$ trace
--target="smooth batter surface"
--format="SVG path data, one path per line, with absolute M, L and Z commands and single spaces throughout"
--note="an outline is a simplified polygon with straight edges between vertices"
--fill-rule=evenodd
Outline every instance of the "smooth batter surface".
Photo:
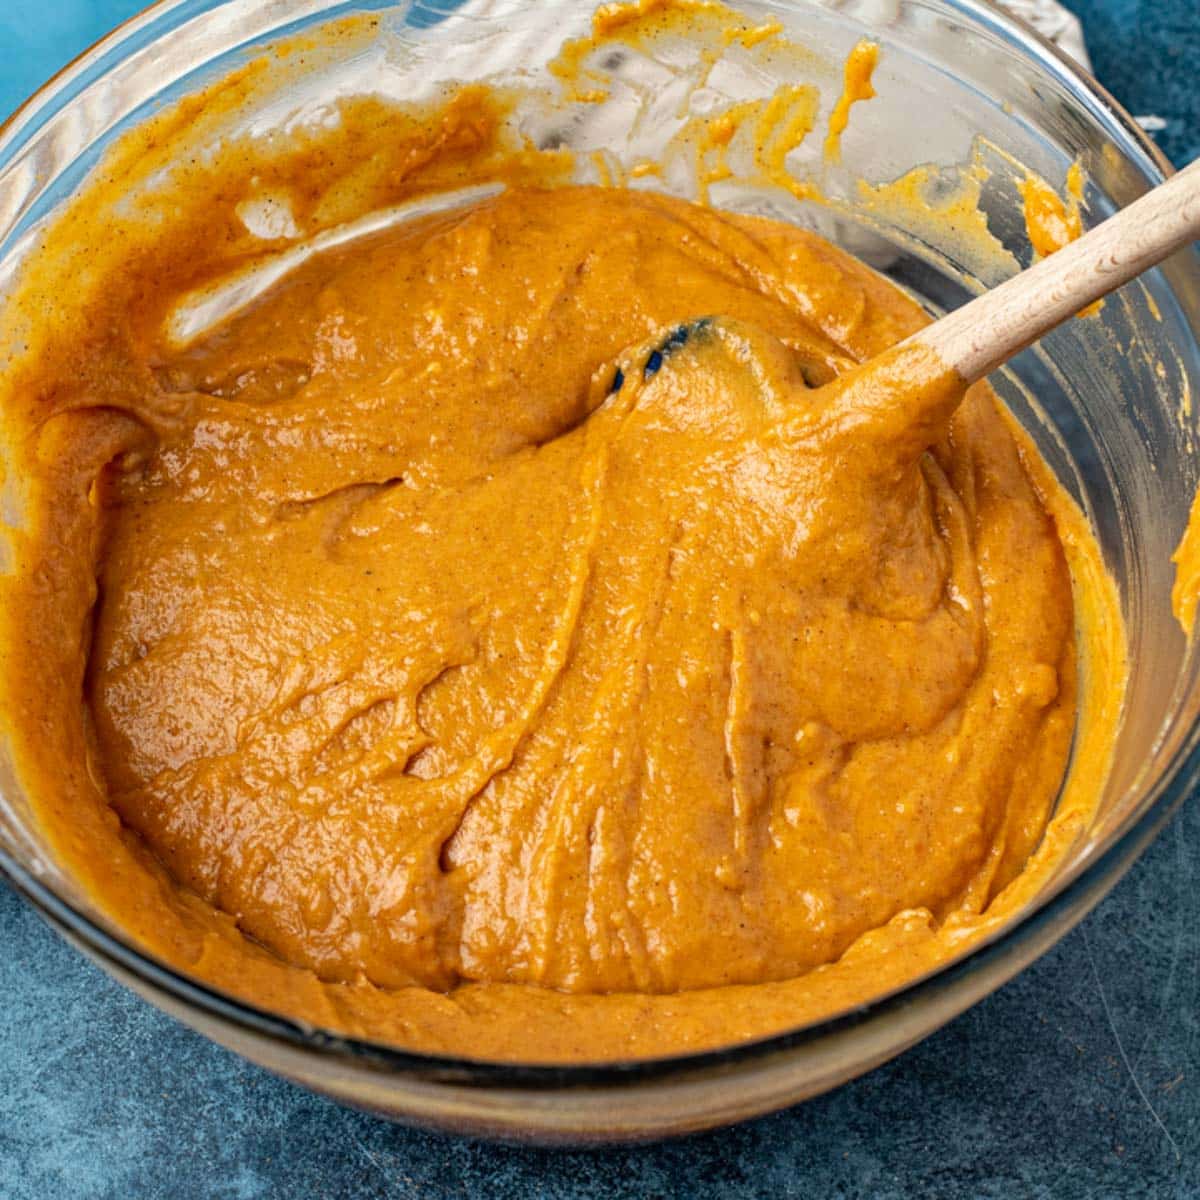
M 953 393 L 862 399 L 810 388 L 917 325 L 912 307 L 825 244 L 789 229 L 612 190 L 510 193 L 465 215 L 416 226 L 320 260 L 199 351 L 154 366 L 159 389 L 142 403 L 175 406 L 180 429 L 107 481 L 108 522 L 88 691 L 101 769 L 114 807 L 180 878 L 269 948 L 329 979 L 448 988 L 463 979 L 529 983 L 574 991 L 663 991 L 790 978 L 837 957 L 856 937 L 907 909 L 980 908 L 1029 853 L 1061 776 L 1074 706 L 1070 577 L 1050 522 L 986 393 L 969 403 L 942 453 Z M 654 335 L 714 313 L 647 378 Z
M 423 1049 L 507 1059 L 568 1061 L 679 1052 L 760 1035 L 845 1009 L 930 970 L 981 938 L 1034 895 L 1087 818 L 1077 799 L 1045 826 L 1066 765 L 1077 705 L 1071 562 L 1100 628 L 1111 604 L 1087 530 L 982 387 L 962 391 L 937 364 L 909 354 L 858 371 L 925 321 L 915 304 L 814 234 L 642 192 L 528 185 L 562 163 L 499 152 L 493 112 L 469 91 L 424 125 L 366 107 L 269 175 L 320 228 L 335 194 L 342 218 L 449 183 L 508 178 L 503 196 L 324 253 L 212 335 L 181 351 L 166 337 L 167 315 L 189 287 L 247 258 L 230 208 L 267 173 L 264 160 L 231 154 L 187 183 L 187 221 L 170 244 L 129 231 L 109 276 L 94 258 L 89 318 L 20 376 L 27 431 L 18 456 L 39 517 L 14 545 L 3 651 L 12 752 L 62 860 L 122 929 L 169 963 L 264 1006 L 328 1027 Z M 1104 714 L 1121 671 L 1085 629 Z M 1078 779 L 1103 768 L 1107 725 L 1082 732 Z M 53 289 L 54 243 L 20 303 L 31 313 Z M 393 156 L 362 183 L 359 145 L 367 137 Z M 78 265 L 67 220 L 62 263 Z

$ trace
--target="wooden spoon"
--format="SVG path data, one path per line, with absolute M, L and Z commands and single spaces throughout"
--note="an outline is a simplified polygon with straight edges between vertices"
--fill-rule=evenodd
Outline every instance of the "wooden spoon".
M 901 346 L 931 349 L 946 367 L 953 368 L 967 384 L 979 380 L 1065 320 L 1200 237 L 1200 159 L 1073 242 L 908 338 Z

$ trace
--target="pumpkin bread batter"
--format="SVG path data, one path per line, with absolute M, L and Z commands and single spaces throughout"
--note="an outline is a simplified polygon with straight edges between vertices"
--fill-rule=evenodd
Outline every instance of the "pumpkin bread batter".
M 980 908 L 1019 868 L 1040 833 L 1062 772 L 1074 708 L 1071 582 L 1056 535 L 987 392 L 976 393 L 948 427 L 956 391 L 914 377 L 898 396 L 820 385 L 919 325 L 916 308 L 827 245 L 789 228 L 616 190 L 523 191 L 320 258 L 198 349 L 154 363 L 155 385 L 126 405 L 135 417 L 171 406 L 174 427 L 105 479 L 109 518 L 87 695 L 110 802 L 179 878 L 268 948 L 327 979 L 448 989 L 465 980 L 532 984 L 571 991 L 667 991 L 792 978 L 828 961 L 902 910 Z
M 250 306 L 185 347 L 170 339 L 171 313 L 191 287 L 249 258 L 226 207 L 267 169 L 235 158 L 187 182 L 189 225 L 170 243 L 129 240 L 107 274 L 93 262 L 88 317 L 24 367 L 9 419 L 26 431 L 17 457 L 37 518 L 13 544 L 0 672 L 11 754 L 62 862 L 117 925 L 169 964 L 265 1007 L 333 1029 L 428 1050 L 515 1060 L 572 1061 L 681 1052 L 757 1036 L 844 1010 L 937 967 L 996 928 L 1038 892 L 1086 821 L 1085 804 L 1065 803 L 1047 829 L 1077 723 L 1076 622 L 1102 700 L 1082 729 L 1073 779 L 1102 774 L 1121 673 L 1110 590 L 1086 526 L 984 385 L 969 389 L 920 353 L 889 350 L 927 319 L 900 291 L 813 233 L 644 191 L 537 185 L 538 163 L 497 153 L 479 96 L 466 90 L 410 146 L 371 108 L 405 174 L 399 194 L 367 189 L 344 217 L 463 181 L 508 180 L 501 194 L 318 253 Z M 296 190 L 339 159 L 328 146 L 271 170 Z M 53 288 L 52 240 L 21 304 Z M 64 220 L 62 271 L 76 278 L 79 237 Z M 347 162 L 362 159 L 349 109 L 340 127 Z

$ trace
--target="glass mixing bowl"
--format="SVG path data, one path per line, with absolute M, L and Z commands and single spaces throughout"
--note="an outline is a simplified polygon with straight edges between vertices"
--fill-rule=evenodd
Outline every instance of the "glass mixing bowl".
M 1190 398 L 1200 377 L 1200 271 L 1190 249 L 1128 288 L 1094 320 L 1065 326 L 1015 362 L 995 383 L 1061 480 L 1089 514 L 1120 592 L 1131 672 L 1114 762 L 1092 825 L 1035 903 L 988 942 L 908 987 L 839 1017 L 748 1044 L 677 1058 L 580 1066 L 510 1065 L 418 1055 L 305 1027 L 216 992 L 154 961 L 112 927 L 53 861 L 0 744 L 0 871 L 67 939 L 148 1000 L 249 1059 L 331 1096 L 408 1122 L 500 1138 L 575 1143 L 643 1139 L 698 1130 L 788 1105 L 835 1086 L 899 1053 L 1005 982 L 1070 930 L 1118 880 L 1187 794 L 1200 771 L 1200 659 L 1171 616 L 1171 553 L 1183 531 L 1200 469 Z M 867 34 L 883 46 L 876 101 L 858 107 L 844 140 L 843 206 L 835 212 L 714 188 L 713 201 L 806 222 L 860 254 L 936 309 L 951 306 L 1029 260 L 1030 250 L 1013 181 L 1012 159 L 1059 185 L 1077 157 L 1088 171 L 1087 224 L 1135 198 L 1171 169 L 1128 116 L 1088 77 L 1030 30 L 979 0 L 768 0 L 739 7 L 782 22 L 789 36 L 814 50 L 812 81 L 821 84 L 826 106 L 840 88 L 840 63 L 856 39 Z M 108 37 L 39 92 L 0 132 L 0 290 L 6 286 L 38 223 L 80 184 L 111 140 L 149 112 L 230 70 L 271 40 L 354 10 L 379 10 L 387 52 L 332 64 L 305 83 L 311 104 L 328 88 L 365 87 L 400 96 L 423 94 L 440 78 L 470 78 L 515 65 L 534 71 L 590 19 L 591 0 L 450 3 L 348 4 L 334 0 L 164 0 Z M 906 228 L 904 218 L 872 207 L 846 180 L 890 180 L 920 162 L 954 171 L 974 155 L 992 156 L 979 204 L 1010 255 L 980 260 L 935 227 Z M 624 134 L 618 123 L 567 134 L 620 155 Z

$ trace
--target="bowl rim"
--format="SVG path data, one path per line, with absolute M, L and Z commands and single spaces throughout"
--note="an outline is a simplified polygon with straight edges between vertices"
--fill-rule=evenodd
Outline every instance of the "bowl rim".
M 925 998 L 956 989 L 986 966 L 995 972 L 986 989 L 989 993 L 1072 929 L 1110 891 L 1200 781 L 1200 722 L 1197 718 L 1108 847 L 1062 879 L 1049 884 L 1023 914 L 933 969 L 871 1000 L 834 1015 L 759 1037 L 705 1050 L 629 1059 L 552 1063 L 520 1062 L 407 1050 L 392 1044 L 353 1037 L 295 1020 L 218 990 L 172 967 L 91 918 L 0 846 L 0 876 L 59 932 L 105 965 L 190 1009 L 295 1050 L 346 1059 L 373 1071 L 430 1082 L 539 1091 L 625 1086 L 742 1067 L 892 1016 Z M 1174 173 L 1172 163 L 1135 120 L 1088 71 L 1022 19 L 983 0 L 939 0 L 947 7 L 1021 51 L 1089 107 L 1100 124 L 1123 136 L 1122 151 L 1140 156 L 1137 166 L 1149 187 Z M 58 97 L 121 48 L 123 43 L 194 0 L 157 0 L 119 24 L 48 79 L 0 125 L 0 156 Z M 1020 951 L 1032 944 L 1032 952 L 1023 961 Z

